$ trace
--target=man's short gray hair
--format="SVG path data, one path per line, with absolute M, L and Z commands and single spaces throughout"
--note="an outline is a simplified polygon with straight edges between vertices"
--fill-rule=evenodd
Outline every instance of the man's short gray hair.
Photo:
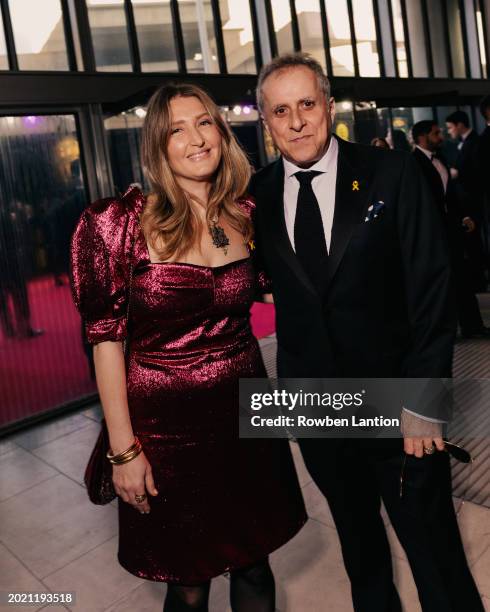
M 291 53 L 278 56 L 263 66 L 259 74 L 256 92 L 257 105 L 262 114 L 264 104 L 262 88 L 266 79 L 274 73 L 289 68 L 300 67 L 304 66 L 311 70 L 316 76 L 318 81 L 319 87 L 328 102 L 330 96 L 330 83 L 320 63 L 308 53 Z

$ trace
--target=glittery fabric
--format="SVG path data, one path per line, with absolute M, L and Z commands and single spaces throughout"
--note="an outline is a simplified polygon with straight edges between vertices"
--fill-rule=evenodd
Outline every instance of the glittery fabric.
M 252 258 L 243 259 L 214 268 L 181 263 L 151 263 L 144 238 L 140 232 L 134 246 L 134 267 L 130 309 L 129 352 L 127 368 L 128 401 L 133 430 L 140 439 L 152 468 L 159 496 L 149 498 L 152 512 L 144 516 L 119 499 L 119 563 L 131 573 L 149 580 L 190 584 L 202 582 L 225 571 L 253 564 L 289 540 L 306 521 L 303 502 L 287 441 L 238 439 L 238 378 L 266 376 L 259 349 L 249 325 L 249 309 L 259 281 L 262 290 L 267 289 L 267 279 L 255 271 Z M 137 221 L 145 202 L 141 193 L 133 188 L 120 199 L 107 199 L 95 203 L 84 212 L 72 240 L 72 286 L 75 302 L 86 324 L 89 341 L 122 340 L 127 334 L 125 317 L 127 302 L 128 258 Z M 243 206 L 253 214 L 253 200 L 243 200 Z

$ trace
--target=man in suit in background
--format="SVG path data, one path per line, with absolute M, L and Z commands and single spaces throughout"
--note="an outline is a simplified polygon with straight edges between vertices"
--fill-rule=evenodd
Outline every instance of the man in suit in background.
M 278 377 L 283 378 L 422 378 L 450 376 L 455 323 L 451 307 L 449 259 L 442 224 L 417 165 L 409 153 L 351 144 L 331 135 L 336 103 L 330 97 L 329 82 L 317 61 L 305 54 L 282 55 L 262 68 L 257 87 L 258 104 L 265 126 L 283 156 L 252 177 L 251 192 L 257 200 L 256 219 L 257 255 L 272 280 L 278 348 Z M 356 612 L 401 612 L 401 603 L 393 581 L 390 549 L 380 511 L 381 498 L 409 559 L 424 612 L 455 610 L 483 612 L 481 601 L 467 565 L 452 504 L 449 459 L 444 451 L 439 423 L 423 421 L 412 413 L 418 408 L 410 404 L 401 416 L 424 424 L 419 435 L 408 435 L 403 439 L 298 439 L 307 469 L 327 499 L 337 528 Z M 400 496 L 402 466 L 406 485 Z
M 480 104 L 480 111 L 486 124 L 486 128 L 482 133 L 478 144 L 477 155 L 478 178 L 484 198 L 483 217 L 483 234 L 486 253 L 486 266 L 487 272 L 490 272 L 489 220 L 490 218 L 490 181 L 488 176 L 488 172 L 490 167 L 490 95 L 484 98 Z
M 481 177 L 479 171 L 478 160 L 479 137 L 476 131 L 471 128 L 469 118 L 466 112 L 459 110 L 452 113 L 446 117 L 446 127 L 451 139 L 458 141 L 458 152 L 454 163 L 450 170 L 454 183 L 455 196 L 460 200 L 461 205 L 468 213 L 476 224 L 476 231 L 469 232 L 464 236 L 463 240 L 467 262 L 467 273 L 470 277 L 474 291 L 486 291 L 486 281 L 484 276 L 485 262 L 484 250 L 480 233 L 483 221 L 483 195 L 481 187 Z
M 483 191 L 484 191 L 489 199 L 490 195 L 490 182 L 488 179 L 488 171 L 490 167 L 490 94 L 482 100 L 480 104 L 480 112 L 487 126 L 480 136 L 477 152 L 477 165 L 479 177 L 479 181 Z
M 458 316 L 462 335 L 467 338 L 472 337 L 483 337 L 488 335 L 480 313 L 478 301 L 472 286 L 464 255 L 464 233 L 475 232 L 475 223 L 464 208 L 464 203 L 457 196 L 454 189 L 454 182 L 451 178 L 449 169 L 440 155 L 440 150 L 444 139 L 441 130 L 436 121 L 424 120 L 415 124 L 412 129 L 412 137 L 415 144 L 413 155 L 426 179 L 447 231 L 458 306 Z

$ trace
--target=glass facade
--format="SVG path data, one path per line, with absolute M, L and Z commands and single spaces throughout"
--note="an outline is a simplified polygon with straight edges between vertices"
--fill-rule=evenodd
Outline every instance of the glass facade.
M 426 37 L 425 26 L 422 11 L 421 0 L 410 0 L 410 2 L 406 2 L 407 23 L 410 43 L 410 52 L 412 68 L 412 75 L 415 77 L 429 77 L 429 71 L 427 58 Z
M 231 74 L 257 74 L 257 69 L 255 55 L 252 21 L 249 2 L 242 0 L 238 3 L 233 0 L 219 0 L 219 4 L 221 17 L 225 50 L 228 72 Z
M 4 32 L 3 23 L 3 18 L 0 12 L 0 70 L 8 70 L 9 66 L 7 51 Z
M 149 4 L 140 0 L 132 0 L 132 4 L 141 62 L 141 69 L 145 72 L 174 72 L 178 71 L 177 55 L 175 47 L 170 0 L 163 0 Z
M 443 77 L 447 78 L 449 75 L 447 42 L 445 32 L 441 0 L 433 0 L 427 3 L 428 19 L 430 26 L 430 30 L 432 58 L 434 73 L 434 77 Z
M 86 0 L 95 57 L 96 68 L 100 71 L 132 71 L 127 25 L 124 4 L 124 0 L 112 0 L 108 2 L 104 0 Z
M 482 69 L 482 78 L 490 77 L 488 70 L 487 57 L 485 39 L 485 28 L 484 24 L 483 11 L 483 0 L 476 0 L 476 15 L 475 13 L 478 42 L 478 47 Z
M 398 69 L 398 75 L 401 77 L 408 77 L 408 73 L 407 52 L 405 42 L 405 37 L 404 24 L 400 0 L 391 0 L 391 4 L 393 19 L 393 26 L 396 54 L 396 58 Z
M 325 69 L 331 59 L 333 76 L 358 77 L 483 78 L 488 76 L 488 30 L 490 23 L 488 0 L 265 0 L 260 6 L 253 0 L 83 0 L 89 27 L 79 31 L 82 9 L 78 2 L 57 0 L 5 0 L 8 4 L 16 54 L 18 70 L 84 70 L 84 64 L 95 65 L 96 70 L 110 72 L 180 72 L 215 74 L 226 68 L 229 74 L 257 74 L 257 53 L 259 46 L 263 57 L 269 57 L 272 49 L 282 54 L 298 48 L 313 55 Z M 0 26 L 0 70 L 9 70 L 4 28 Z M 63 6 L 72 7 L 63 20 Z M 329 50 L 323 45 L 326 37 L 329 41 Z M 216 31 L 221 21 L 221 32 Z M 270 35 L 271 47 L 267 48 Z
M 359 65 L 359 75 L 362 77 L 376 77 L 380 76 L 379 56 L 378 51 L 376 31 L 372 1 L 370 0 L 352 0 L 357 53 Z
M 301 46 L 302 50 L 309 53 L 325 68 L 325 53 L 319 0 L 296 0 L 296 10 Z
M 288 2 L 284 2 L 284 0 L 271 0 L 271 7 L 273 24 L 276 40 L 277 49 L 279 54 L 294 52 L 294 47 L 292 29 L 292 20 L 290 6 Z
M 325 0 L 328 28 L 330 43 L 330 52 L 332 60 L 332 68 L 334 76 L 354 76 L 355 72 L 354 65 L 354 61 L 348 9 L 346 0 Z
M 90 353 L 82 335 L 81 323 L 72 301 L 68 280 L 69 264 L 69 243 L 72 231 L 87 203 L 81 165 L 79 141 L 74 116 L 0 116 L 0 348 L 1 358 L 0 395 L 2 402 L 0 425 L 26 417 L 93 392 L 95 387 L 91 372 Z
M 60 0 L 44 0 L 40 2 L 36 0 L 9 0 L 9 7 L 19 67 L 22 70 L 68 70 L 68 63 L 61 5 Z
M 456 78 L 465 78 L 466 74 L 464 48 L 463 35 L 462 26 L 463 28 L 462 17 L 458 0 L 447 0 L 447 5 L 448 25 L 450 41 L 450 48 L 453 70 L 453 76 Z
M 188 72 L 196 72 L 215 73 L 219 72 L 219 67 L 217 55 L 216 40 L 214 29 L 212 6 L 209 0 L 205 1 L 201 0 L 179 0 L 180 17 L 183 33 L 185 52 L 186 66 Z

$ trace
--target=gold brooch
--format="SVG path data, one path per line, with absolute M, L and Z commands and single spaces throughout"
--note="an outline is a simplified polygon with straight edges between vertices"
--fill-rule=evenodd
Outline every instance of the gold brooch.
M 354 180 L 352 184 L 352 191 L 359 191 L 359 182 L 358 180 Z

